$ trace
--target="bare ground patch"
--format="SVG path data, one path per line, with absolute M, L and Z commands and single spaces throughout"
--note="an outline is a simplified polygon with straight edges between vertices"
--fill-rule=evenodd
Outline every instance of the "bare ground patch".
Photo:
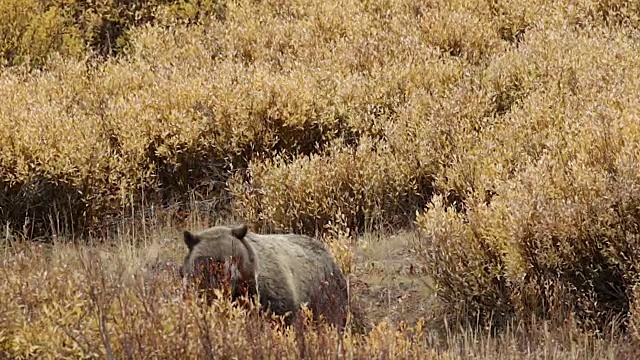
M 434 294 L 433 284 L 420 263 L 416 253 L 411 248 L 411 242 L 416 235 L 411 232 L 402 232 L 391 235 L 383 235 L 367 234 L 360 238 L 352 247 L 355 257 L 356 264 L 354 272 L 350 277 L 351 291 L 353 297 L 360 302 L 369 322 L 374 324 L 386 320 L 394 324 L 403 321 L 408 324 L 413 324 L 427 312 L 428 305 Z

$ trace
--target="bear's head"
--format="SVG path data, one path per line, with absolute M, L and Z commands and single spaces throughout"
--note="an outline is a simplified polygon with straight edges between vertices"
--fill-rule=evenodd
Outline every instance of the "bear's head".
M 246 290 L 250 285 L 255 273 L 255 256 L 252 248 L 245 239 L 248 229 L 246 225 L 240 225 L 235 227 L 221 226 L 213 227 L 197 233 L 192 233 L 186 230 L 184 232 L 184 242 L 188 249 L 180 273 L 183 279 L 183 284 L 188 285 L 191 281 L 195 282 L 197 287 L 204 290 L 211 290 L 228 285 L 233 295 L 238 295 Z

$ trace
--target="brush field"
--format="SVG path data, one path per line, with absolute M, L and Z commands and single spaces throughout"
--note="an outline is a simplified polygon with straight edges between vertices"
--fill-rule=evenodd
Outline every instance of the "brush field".
M 86 2 L 79 0 L 0 0 L 0 220 L 2 224 L 0 302 L 0 356 L 15 358 L 405 358 L 424 359 L 493 358 L 632 359 L 640 353 L 640 181 L 640 1 L 606 0 L 426 0 L 159 0 Z M 239 309 L 224 301 L 205 309 L 182 287 L 176 270 L 185 252 L 179 232 L 227 222 L 247 222 L 255 232 L 298 232 L 324 239 L 349 277 L 353 312 L 352 331 L 344 336 L 300 322 L 289 330 L 258 318 L 253 309 Z

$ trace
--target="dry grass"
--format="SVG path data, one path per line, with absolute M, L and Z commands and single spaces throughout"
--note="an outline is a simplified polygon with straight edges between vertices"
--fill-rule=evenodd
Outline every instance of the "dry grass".
M 548 328 L 545 322 L 508 327 L 498 338 L 476 328 L 460 329 L 451 323 L 451 329 L 439 331 L 425 319 L 428 290 L 419 294 L 407 287 L 409 283 L 424 279 L 424 274 L 406 270 L 415 263 L 415 255 L 401 253 L 415 235 L 407 234 L 387 238 L 371 234 L 362 237 L 350 249 L 359 256 L 353 265 L 351 296 L 362 308 L 368 328 L 365 333 L 349 331 L 341 337 L 333 330 L 297 323 L 292 329 L 285 329 L 276 321 L 261 318 L 254 309 L 239 308 L 223 299 L 206 308 L 191 292 L 183 291 L 176 267 L 184 251 L 178 232 L 161 226 L 150 229 L 146 245 L 131 237 L 130 229 L 122 226 L 120 234 L 111 244 L 77 245 L 62 243 L 51 245 L 14 242 L 4 248 L 1 270 L 6 280 L 0 286 L 3 295 L 0 302 L 0 354 L 12 358 L 194 358 L 333 359 L 337 358 L 364 359 L 376 358 L 447 359 L 483 358 L 494 359 L 581 359 L 588 358 L 609 359 L 634 358 L 634 349 L 618 335 L 600 338 L 582 332 L 569 319 L 562 329 Z

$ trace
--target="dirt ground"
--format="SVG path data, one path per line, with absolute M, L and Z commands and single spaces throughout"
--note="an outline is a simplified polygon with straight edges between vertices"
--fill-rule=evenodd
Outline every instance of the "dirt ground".
M 401 321 L 411 324 L 426 313 L 429 300 L 434 292 L 433 287 L 417 255 L 411 248 L 410 243 L 416 235 L 412 233 L 401 233 L 389 236 L 375 235 L 366 235 L 360 238 L 352 247 L 355 257 L 355 270 L 350 276 L 350 283 L 351 295 L 361 304 L 366 320 L 370 323 L 376 323 L 385 320 L 395 324 Z

